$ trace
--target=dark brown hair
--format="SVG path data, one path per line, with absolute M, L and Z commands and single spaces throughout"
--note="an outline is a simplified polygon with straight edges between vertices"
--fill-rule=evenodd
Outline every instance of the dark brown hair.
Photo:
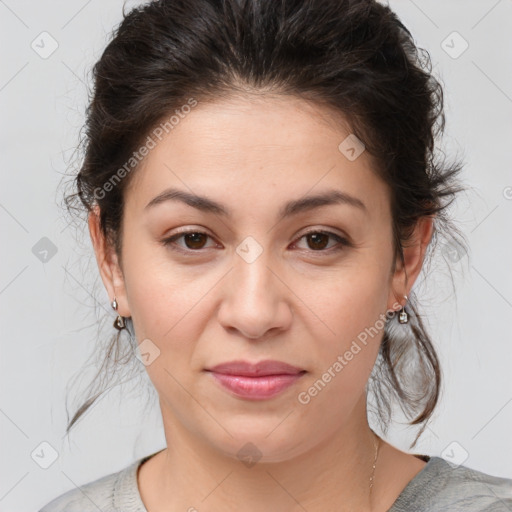
M 375 171 L 390 186 L 395 255 L 403 260 L 403 250 L 418 219 L 435 215 L 435 229 L 428 256 L 443 233 L 464 245 L 461 236 L 445 212 L 461 188 L 456 179 L 462 163 L 446 163 L 435 147 L 435 138 L 444 131 L 443 92 L 440 82 L 433 77 L 429 53 L 415 46 L 412 36 L 389 7 L 370 0 L 160 0 L 147 3 L 123 14 L 123 19 L 98 62 L 93 67 L 94 89 L 87 113 L 83 163 L 73 182 L 74 192 L 64 197 L 68 210 L 87 212 L 99 205 L 101 230 L 121 261 L 123 195 L 138 166 L 105 192 L 104 185 L 127 163 L 155 127 L 193 99 L 198 102 L 214 101 L 234 95 L 270 93 L 292 95 L 342 114 L 375 162 Z M 396 399 L 412 425 L 423 424 L 413 446 L 432 415 L 440 395 L 441 373 L 438 357 L 417 308 L 414 292 L 406 306 L 412 318 L 408 325 L 397 325 L 396 317 L 387 322 L 377 362 L 367 386 L 374 394 L 381 427 L 386 431 L 391 415 L 392 399 Z M 120 358 L 119 332 L 111 340 L 99 376 L 109 360 L 115 366 L 134 357 Z M 80 407 L 68 425 L 67 431 L 105 389 L 96 378 L 97 391 Z

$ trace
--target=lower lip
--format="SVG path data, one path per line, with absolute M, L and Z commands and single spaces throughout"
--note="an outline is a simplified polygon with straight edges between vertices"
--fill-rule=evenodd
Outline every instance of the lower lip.
M 286 389 L 300 379 L 304 372 L 297 374 L 292 374 L 270 375 L 258 377 L 250 377 L 238 375 L 228 375 L 215 372 L 211 372 L 220 384 L 237 396 L 242 398 L 256 400 L 262 400 L 270 398 L 278 394 Z

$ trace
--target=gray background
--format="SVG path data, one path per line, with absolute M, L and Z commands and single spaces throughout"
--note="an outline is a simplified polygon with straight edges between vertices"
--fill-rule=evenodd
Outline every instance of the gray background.
M 73 396 L 89 382 L 95 368 L 79 373 L 96 342 L 98 315 L 107 311 L 111 314 L 102 335 L 111 334 L 114 316 L 99 278 L 87 235 L 81 240 L 58 207 L 61 177 L 79 164 L 75 153 L 87 98 L 88 71 L 103 50 L 110 30 L 121 20 L 122 1 L 109 0 L 71 0 L 67 2 L 0 0 L 0 22 L 2 65 L 0 70 L 1 148 L 0 226 L 2 231 L 0 281 L 1 340 L 0 461 L 0 510 L 12 512 L 35 510 L 62 492 L 124 467 L 135 459 L 165 446 L 159 410 L 142 410 L 146 399 L 138 397 L 143 381 L 125 390 L 115 387 L 83 417 L 68 439 L 64 435 L 66 390 L 70 391 L 70 413 L 80 401 Z M 413 452 L 441 455 L 493 475 L 512 477 L 512 398 L 510 321 L 512 317 L 512 246 L 511 239 L 512 197 L 511 147 L 512 77 L 510 33 L 512 17 L 511 0 L 450 1 L 438 2 L 399 0 L 390 2 L 419 45 L 430 52 L 435 72 L 445 86 L 447 128 L 443 145 L 446 152 L 465 158 L 464 180 L 472 189 L 460 197 L 454 211 L 471 247 L 470 255 L 444 250 L 446 258 L 458 260 L 452 267 L 457 293 L 451 288 L 450 272 L 441 258 L 426 283 L 418 286 L 445 375 L 445 387 L 437 413 Z M 415 432 L 400 424 L 393 425 L 387 439 L 406 452 Z M 33 452 L 49 454 L 48 442 L 59 456 L 46 470 Z M 48 58 L 39 54 L 50 49 L 51 40 L 40 33 L 47 31 L 59 46 Z M 454 31 L 470 44 L 466 51 L 454 58 L 464 43 Z M 71 378 L 85 374 L 74 388 L 69 388 Z M 38 54 L 30 45 L 39 44 Z M 128 9 L 138 2 L 126 2 Z M 46 257 L 41 250 L 51 248 Z

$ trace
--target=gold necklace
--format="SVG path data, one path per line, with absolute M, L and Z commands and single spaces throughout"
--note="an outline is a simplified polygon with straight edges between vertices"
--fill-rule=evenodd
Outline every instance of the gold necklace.
M 375 455 L 373 464 L 372 469 L 372 473 L 370 477 L 370 481 L 369 485 L 370 491 L 370 497 L 371 495 L 374 481 L 374 477 L 376 465 L 380 444 L 380 438 L 375 433 L 372 429 L 370 429 L 374 435 L 377 440 L 375 441 L 374 439 L 375 445 Z

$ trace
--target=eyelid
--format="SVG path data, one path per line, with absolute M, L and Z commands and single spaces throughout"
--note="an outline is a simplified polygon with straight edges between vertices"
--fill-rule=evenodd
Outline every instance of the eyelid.
M 339 234 L 328 229 L 324 228 L 312 228 L 295 238 L 294 245 L 309 234 L 323 234 L 337 240 L 337 245 L 328 249 L 317 250 L 307 249 L 298 249 L 310 253 L 315 253 L 320 255 L 325 254 L 330 254 L 344 247 L 353 247 L 353 244 L 348 237 L 343 234 Z M 161 242 L 164 246 L 185 254 L 201 253 L 208 249 L 202 248 L 197 250 L 184 248 L 180 246 L 175 246 L 174 243 L 179 238 L 188 234 L 202 234 L 215 241 L 215 237 L 214 237 L 201 227 L 202 228 L 182 228 L 171 235 L 163 238 Z
M 210 234 L 205 229 L 201 227 L 202 228 L 185 228 L 179 229 L 170 236 L 166 236 L 161 239 L 161 242 L 164 246 L 180 252 L 189 254 L 192 253 L 199 253 L 205 250 L 204 248 L 196 250 L 188 249 L 180 246 L 176 246 L 174 242 L 178 239 L 188 234 L 201 234 L 205 235 L 212 240 L 215 238 Z
M 301 240 L 305 237 L 310 234 L 323 234 L 328 236 L 338 242 L 335 246 L 328 249 L 320 250 L 315 251 L 315 250 L 308 249 L 303 250 L 315 254 L 330 254 L 344 247 L 352 247 L 353 245 L 349 238 L 345 235 L 334 232 L 324 228 L 313 228 L 303 233 L 297 238 L 297 242 L 294 242 L 294 244 Z
M 309 234 L 313 234 L 320 233 L 340 238 L 349 242 L 349 238 L 348 235 L 344 234 L 343 232 L 339 232 L 331 231 L 331 229 L 336 229 L 334 228 L 329 228 L 321 227 L 319 228 L 313 228 L 309 229 L 301 234 L 298 238 L 301 238 Z

